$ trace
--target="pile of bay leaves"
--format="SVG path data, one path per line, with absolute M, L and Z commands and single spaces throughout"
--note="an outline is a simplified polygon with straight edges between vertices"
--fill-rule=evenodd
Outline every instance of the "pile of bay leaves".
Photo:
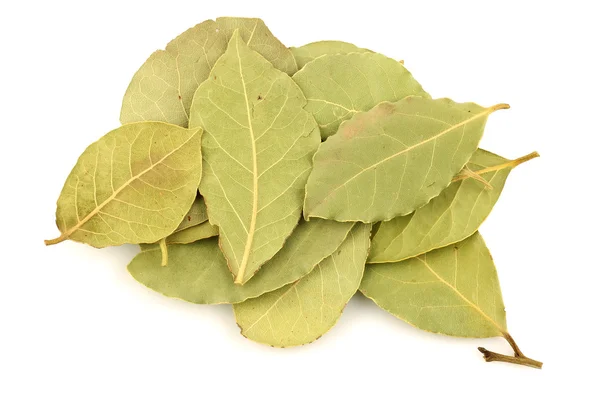
M 165 295 L 200 304 L 232 303 L 235 317 L 244 337 L 277 347 L 303 345 L 318 339 L 336 323 L 349 299 L 359 291 L 389 313 L 423 330 L 455 336 L 477 338 L 503 336 L 514 348 L 514 357 L 479 349 L 487 359 L 541 367 L 541 363 L 524 356 L 507 331 L 504 307 L 495 266 L 478 229 L 492 210 L 512 169 L 538 153 L 511 160 L 478 148 L 488 116 L 508 104 L 483 107 L 473 103 L 457 103 L 446 98 L 432 99 L 401 62 L 345 42 L 322 41 L 291 49 L 280 43 L 260 19 L 221 18 L 194 26 L 151 55 L 134 76 L 123 99 L 121 125 L 85 149 L 67 179 L 57 203 L 56 221 L 61 235 L 45 244 L 54 244 L 69 239 L 98 247 L 139 244 L 142 250 L 127 267 L 134 278 L 146 286 Z

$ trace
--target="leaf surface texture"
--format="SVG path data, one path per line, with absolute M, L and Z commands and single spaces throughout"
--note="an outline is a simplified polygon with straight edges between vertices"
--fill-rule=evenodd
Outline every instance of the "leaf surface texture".
M 496 270 L 491 256 L 480 234 L 476 232 L 473 236 L 461 242 L 398 263 L 368 264 L 360 289 L 363 294 L 372 300 L 383 309 L 414 326 L 427 331 L 454 336 L 469 337 L 490 337 L 503 335 L 506 331 L 505 311 Z
M 363 275 L 365 261 L 369 247 L 370 225 L 357 224 L 337 251 L 321 263 L 309 274 L 296 282 L 242 303 L 233 305 L 236 319 L 243 335 L 251 340 L 277 347 L 286 347 L 307 344 L 319 338 L 335 325 L 347 303 L 356 292 Z
M 124 96 L 120 119 L 122 123 L 142 121 L 162 121 L 186 127 L 188 127 L 189 111 L 194 94 L 199 85 L 206 80 L 215 63 L 224 53 L 234 30 L 238 28 L 241 35 L 251 48 L 259 52 L 277 68 L 291 75 L 298 70 L 292 52 L 274 37 L 262 20 L 254 18 L 237 18 L 225 17 L 215 20 L 208 20 L 189 29 L 170 42 L 165 49 L 154 52 L 135 74 Z
M 347 42 L 339 41 L 333 41 L 322 41 L 314 42 L 298 47 L 291 47 L 290 49 L 296 60 L 299 69 L 303 68 L 306 64 L 315 59 L 322 56 L 327 55 L 341 54 L 356 53 L 371 52 L 370 50 L 358 47 L 355 45 Z
M 383 102 L 367 112 L 360 113 L 342 125 L 338 133 L 322 143 L 314 158 L 314 167 L 308 180 L 304 210 L 305 218 L 315 217 L 346 221 L 358 221 L 367 222 L 386 221 L 398 216 L 409 214 L 435 197 L 450 184 L 452 179 L 464 166 L 478 147 L 488 115 L 496 109 L 506 105 L 484 108 L 472 103 L 456 103 L 448 99 L 435 100 L 419 97 L 408 97 L 395 103 Z
M 191 110 L 190 126 L 204 127 L 203 144 L 204 173 L 200 189 L 207 205 L 210 223 L 219 227 L 220 245 L 238 284 L 245 284 L 259 268 L 279 250 L 296 225 L 301 213 L 305 183 L 312 165 L 312 157 L 320 142 L 318 128 L 312 116 L 303 109 L 306 99 L 290 77 L 275 68 L 259 54 L 248 47 L 237 33 L 232 37 L 226 53 L 215 65 L 208 80 L 198 88 Z
M 462 240 L 476 232 L 492 210 L 502 191 L 506 180 L 514 165 L 512 161 L 478 148 L 467 165 L 468 169 L 481 175 L 491 186 L 490 188 L 472 178 L 462 179 L 455 181 L 427 204 L 409 215 L 398 217 L 382 223 L 373 238 L 369 259 L 369 263 L 380 263 L 401 261 Z
M 103 247 L 128 243 L 147 243 L 157 241 L 172 233 L 179 225 L 193 203 L 202 172 L 201 155 L 201 129 L 188 130 L 174 125 L 156 122 L 143 122 L 125 125 L 110 132 L 87 148 L 80 157 L 67 179 L 57 202 L 56 221 L 62 236 L 46 242 L 52 244 L 67 239 L 83 242 L 96 247 Z
M 325 138 L 334 134 L 342 122 L 351 118 L 357 113 L 367 111 L 383 101 L 396 101 L 410 95 L 428 96 L 421 86 L 406 69 L 402 64 L 397 61 L 377 53 L 349 53 L 351 54 L 324 55 L 307 64 L 297 73 L 293 77 L 304 93 L 308 101 L 306 109 L 313 114 L 321 130 L 321 135 Z
M 144 251 L 137 255 L 128 266 L 128 270 L 135 279 L 146 286 L 167 296 L 179 298 L 189 302 L 203 304 L 236 303 L 279 288 L 297 280 L 309 273 L 317 264 L 330 255 L 339 247 L 353 227 L 353 223 L 341 223 L 323 220 L 316 220 L 308 222 L 301 222 L 286 242 L 283 248 L 272 259 L 267 262 L 254 278 L 242 286 L 234 284 L 225 259 L 219 249 L 216 238 L 198 241 L 190 244 L 168 246 L 169 262 L 167 267 L 161 267 L 161 252 L 157 245 L 143 247 Z

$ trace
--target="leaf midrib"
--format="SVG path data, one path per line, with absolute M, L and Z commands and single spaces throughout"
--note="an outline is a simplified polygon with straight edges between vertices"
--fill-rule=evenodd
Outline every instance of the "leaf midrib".
M 241 57 L 239 51 L 239 35 L 236 44 L 236 51 L 238 59 L 238 62 L 246 106 L 249 132 L 251 140 L 253 164 L 253 197 L 252 212 L 250 224 L 248 231 L 248 235 L 241 262 L 235 279 L 235 283 L 243 285 L 245 272 L 247 266 L 256 228 L 256 222 L 258 211 L 258 177 L 257 154 L 256 145 L 252 122 L 249 101 L 242 66 Z
M 469 306 L 478 312 L 489 322 L 497 329 L 500 334 L 504 335 L 508 332 L 503 328 L 495 321 L 489 316 L 477 305 L 472 302 L 468 299 L 454 286 L 445 280 L 438 274 L 435 271 L 425 260 L 419 256 L 414 258 L 418 259 L 434 276 L 434 277 L 447 286 Z

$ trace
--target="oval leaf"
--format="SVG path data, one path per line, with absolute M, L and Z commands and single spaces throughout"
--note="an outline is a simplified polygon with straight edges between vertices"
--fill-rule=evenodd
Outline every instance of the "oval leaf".
M 199 85 L 208 78 L 210 71 L 218 59 L 225 51 L 235 28 L 240 28 L 240 33 L 252 49 L 256 50 L 275 66 L 291 76 L 297 69 L 292 52 L 274 37 L 262 20 L 253 18 L 219 18 L 215 21 L 208 20 L 189 29 L 170 42 L 164 50 L 155 51 L 135 74 L 124 96 L 120 119 L 122 123 L 141 121 L 162 121 L 186 127 L 188 126 L 189 111 L 194 94 Z
M 357 290 L 363 275 L 365 261 L 369 247 L 370 225 L 357 224 L 337 251 L 318 265 L 312 272 L 296 282 L 256 298 L 234 305 L 236 320 L 243 335 L 251 340 L 277 347 L 287 347 L 306 344 L 319 338 L 335 325 L 347 303 Z
M 308 102 L 306 109 L 313 114 L 321 130 L 321 134 L 323 138 L 333 135 L 343 121 L 349 119 L 359 112 L 367 111 L 382 101 L 396 101 L 410 95 L 428 96 L 421 86 L 412 76 L 401 63 L 377 53 L 353 53 L 344 55 L 326 55 L 318 58 L 308 64 L 292 77 L 304 92 Z
M 203 153 L 205 172 L 200 188 L 208 207 L 210 222 L 220 228 L 220 244 L 237 284 L 246 283 L 259 268 L 277 252 L 297 224 L 301 211 L 305 183 L 312 165 L 312 157 L 320 141 L 317 127 L 312 116 L 303 109 L 306 99 L 291 78 L 275 68 L 259 54 L 248 47 L 238 34 L 234 34 L 227 51 L 212 70 L 210 79 L 200 86 L 194 98 L 190 126 L 203 126 L 206 132 L 203 138 Z
M 395 103 L 381 103 L 368 112 L 357 114 L 353 119 L 342 124 L 338 133 L 322 144 L 314 157 L 314 167 L 307 182 L 304 210 L 305 217 L 315 217 L 346 221 L 372 222 L 389 220 L 397 216 L 406 215 L 425 204 L 450 184 L 452 179 L 463 167 L 475 151 L 482 136 L 487 116 L 494 111 L 509 106 L 500 105 L 489 108 L 483 108 L 473 103 L 456 103 L 448 99 L 433 100 L 419 97 L 408 97 Z
M 358 47 L 353 44 L 341 41 L 320 41 L 316 42 L 313 42 L 300 47 L 291 47 L 290 49 L 297 63 L 299 69 L 303 68 L 306 64 L 315 59 L 324 55 L 373 52 L 370 50 Z
M 512 168 L 529 159 L 537 156 L 537 152 L 512 161 L 478 148 L 465 168 L 485 180 L 486 184 L 461 174 L 455 178 L 453 183 L 427 204 L 409 215 L 395 218 L 381 224 L 377 232 L 373 237 L 369 259 L 369 263 L 380 263 L 401 261 L 462 240 L 474 234 L 490 213 L 501 193 L 507 178 Z
M 61 235 L 45 244 L 53 244 L 69 239 L 99 247 L 129 243 L 146 243 L 158 241 L 173 232 L 186 214 L 195 198 L 202 171 L 201 162 L 201 129 L 189 130 L 169 124 L 154 122 L 144 122 L 125 125 L 110 132 L 85 150 L 68 177 L 58 200 L 56 218 Z
M 168 246 L 168 267 L 161 267 L 161 252 L 157 245 L 143 248 L 143 252 L 137 255 L 128 266 L 128 270 L 135 279 L 151 289 L 168 296 L 199 304 L 237 303 L 276 289 L 295 281 L 309 273 L 317 264 L 330 255 L 337 249 L 353 227 L 353 223 L 341 223 L 323 220 L 316 220 L 308 222 L 301 222 L 286 242 L 284 246 L 257 274 L 254 279 L 242 286 L 234 284 L 225 259 L 219 249 L 217 239 L 208 239 L 185 245 Z
M 491 256 L 480 234 L 476 232 L 473 236 L 461 242 L 398 263 L 376 264 L 368 264 L 360 289 L 363 294 L 375 302 L 378 306 L 414 326 L 427 331 L 462 337 L 484 337 L 503 336 L 506 332 L 505 311 L 496 270 Z

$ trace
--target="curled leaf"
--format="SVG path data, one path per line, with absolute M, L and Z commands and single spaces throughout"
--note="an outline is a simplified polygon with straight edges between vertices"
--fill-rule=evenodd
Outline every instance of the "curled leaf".
M 67 179 L 57 202 L 56 220 L 61 235 L 55 239 L 45 241 L 48 246 L 68 239 L 89 244 L 95 247 L 103 247 L 128 243 L 144 243 L 155 242 L 171 234 L 178 226 L 194 201 L 202 171 L 200 151 L 201 129 L 188 130 L 177 126 L 158 122 L 144 122 L 125 125 L 110 132 L 88 147 L 80 157 Z

